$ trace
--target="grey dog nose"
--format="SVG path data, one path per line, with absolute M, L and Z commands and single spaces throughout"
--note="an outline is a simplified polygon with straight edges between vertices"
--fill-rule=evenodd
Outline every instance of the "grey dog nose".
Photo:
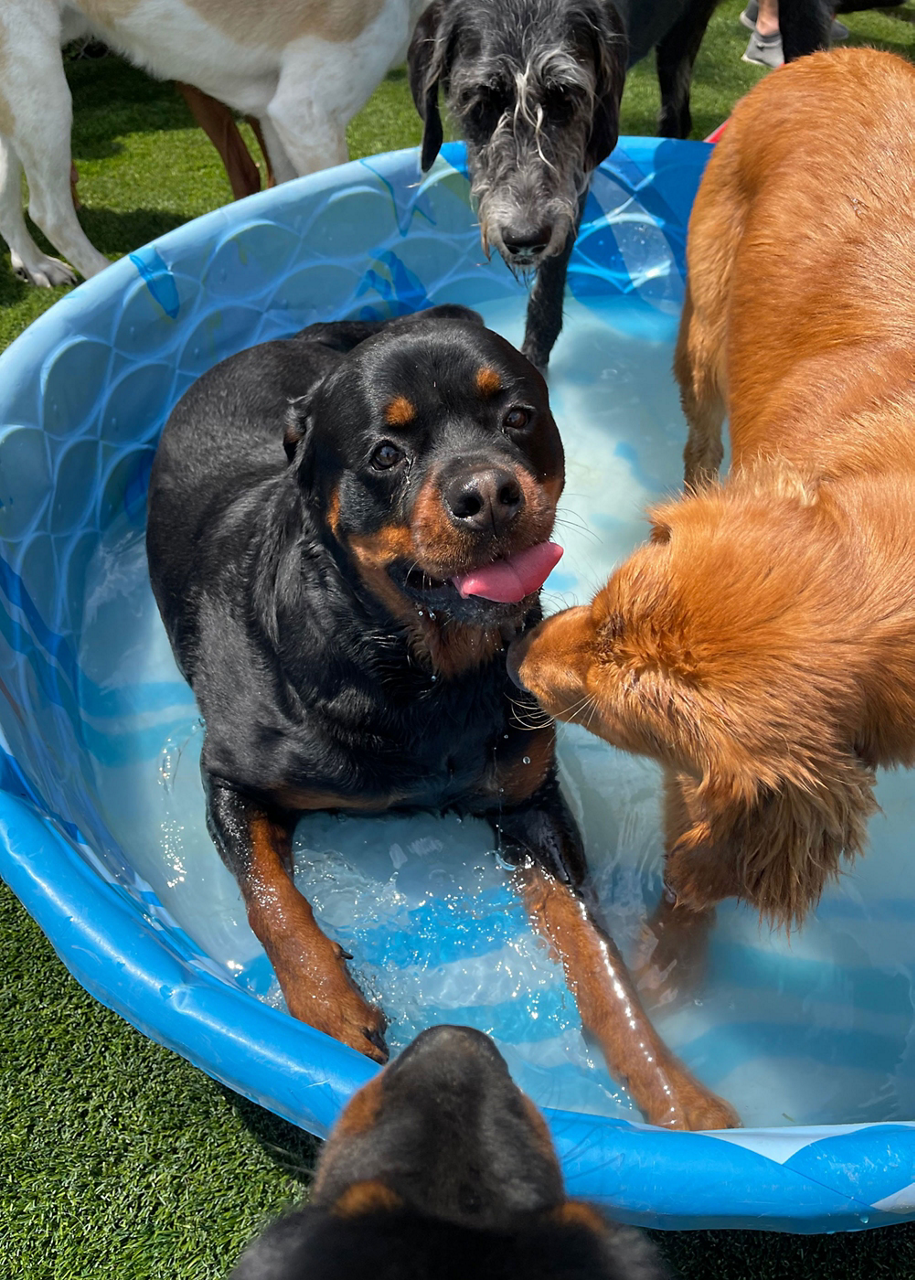
M 499 533 L 518 515 L 523 505 L 523 495 L 520 484 L 512 472 L 504 468 L 493 467 L 457 476 L 448 482 L 443 491 L 443 500 L 446 509 L 456 523 L 470 531 L 487 531 Z
M 552 227 L 544 225 L 533 229 L 510 228 L 503 230 L 503 241 L 507 249 L 512 256 L 536 256 L 543 252 L 552 238 Z

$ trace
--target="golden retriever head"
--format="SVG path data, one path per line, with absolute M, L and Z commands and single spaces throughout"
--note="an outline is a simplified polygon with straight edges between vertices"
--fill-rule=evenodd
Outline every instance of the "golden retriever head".
M 589 606 L 570 609 L 543 622 L 513 648 L 509 660 L 513 674 L 556 719 L 577 722 L 621 749 L 654 758 L 667 767 L 678 795 L 667 867 L 668 884 L 685 904 L 698 910 L 725 896 L 742 896 L 775 923 L 800 923 L 844 858 L 852 858 L 864 845 L 866 817 L 874 810 L 872 772 L 855 756 L 855 725 L 860 722 L 862 692 L 856 672 L 857 649 L 846 629 L 842 574 L 836 573 L 836 518 L 814 489 L 790 478 L 772 492 L 747 477 L 653 509 L 651 538 L 622 565 Z

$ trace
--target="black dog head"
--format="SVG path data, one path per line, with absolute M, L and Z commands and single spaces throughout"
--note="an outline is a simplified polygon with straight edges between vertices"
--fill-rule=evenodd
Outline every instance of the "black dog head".
M 364 1273 L 374 1280 L 456 1280 L 471 1276 L 494 1280 L 659 1280 L 663 1274 L 648 1242 L 634 1232 L 614 1226 L 588 1205 L 565 1198 L 560 1170 L 543 1117 L 511 1080 L 502 1057 L 488 1038 L 471 1029 L 445 1026 L 423 1032 L 401 1056 L 354 1097 L 322 1152 L 310 1207 L 275 1223 L 244 1257 L 231 1280 L 349 1280 Z
M 524 594 L 488 591 L 487 575 L 530 563 L 518 554 L 543 548 L 551 532 L 564 477 L 562 447 L 542 376 L 506 340 L 484 328 L 475 313 L 436 312 L 390 323 L 349 352 L 306 399 L 296 405 L 286 441 L 307 506 L 324 539 L 396 618 L 428 616 L 491 628 L 527 615 L 540 583 Z M 480 572 L 483 590 L 475 589 Z
M 438 102 L 440 88 L 466 142 L 473 197 L 477 202 L 484 246 L 493 245 L 513 269 L 527 270 L 561 251 L 577 222 L 579 203 L 591 172 L 615 147 L 619 129 L 619 109 L 627 63 L 627 43 L 621 18 L 610 0 L 436 0 L 419 20 L 409 51 L 409 70 L 412 95 L 425 124 L 421 165 L 427 170 L 438 152 L 443 138 Z

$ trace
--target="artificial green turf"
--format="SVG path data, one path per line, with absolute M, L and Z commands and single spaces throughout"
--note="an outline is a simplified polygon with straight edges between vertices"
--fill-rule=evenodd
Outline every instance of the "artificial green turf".
M 308 1182 L 317 1144 L 310 1136 L 220 1086 L 179 1057 L 148 1040 L 84 992 L 67 974 L 44 937 L 5 886 L 0 885 L 0 933 L 3 955 L 0 985 L 0 1275 L 5 1280 L 214 1280 L 223 1275 L 267 1216 L 301 1197 Z
M 0 890 L 0 1280 L 202 1280 L 223 1275 L 264 1219 L 305 1193 L 316 1143 L 291 1126 L 224 1089 L 170 1052 L 151 1043 L 79 989 L 8 889 Z M 83 224 L 96 246 L 114 258 L 231 198 L 221 162 L 174 90 L 110 58 L 68 64 L 74 99 L 74 155 L 80 171 Z M 915 1277 L 915 1225 L 847 1236 L 789 1237 L 747 1232 L 668 1233 L 657 1238 L 685 1279 L 766 1280 L 793 1276 L 832 1280 Z M 693 90 L 694 136 L 703 137 L 727 116 L 732 103 L 763 74 L 739 60 L 748 35 L 735 21 L 744 0 L 726 0 L 713 19 L 696 67 Z M 420 128 L 401 71 L 391 74 L 348 131 L 353 157 L 417 143 Z M 0 349 L 65 292 L 36 290 L 12 278 L 8 256 L 0 257 Z M 850 14 L 853 42 L 876 44 L 912 56 L 915 40 L 911 10 Z M 623 133 L 652 133 L 659 99 L 652 65 L 644 63 L 630 74 L 623 106 Z

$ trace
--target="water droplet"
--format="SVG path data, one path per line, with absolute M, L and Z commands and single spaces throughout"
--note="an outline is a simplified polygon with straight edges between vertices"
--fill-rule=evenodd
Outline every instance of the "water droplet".
M 503 735 L 505 740 L 508 740 L 509 738 L 509 733 L 508 735 L 507 733 Z
M 524 756 L 522 761 L 524 765 L 528 765 L 532 762 L 529 756 Z

